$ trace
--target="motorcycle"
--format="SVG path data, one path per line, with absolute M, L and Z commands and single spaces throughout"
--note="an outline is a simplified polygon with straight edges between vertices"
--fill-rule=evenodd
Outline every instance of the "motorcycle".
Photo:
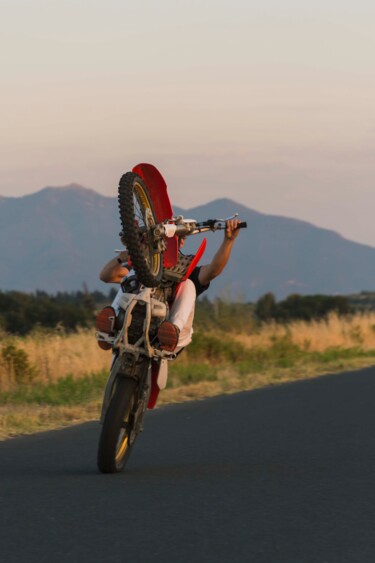
M 100 435 L 97 460 L 99 470 L 104 473 L 115 473 L 123 470 L 128 460 L 138 435 L 142 431 L 145 411 L 155 407 L 160 390 L 166 387 L 168 375 L 168 362 L 176 358 L 176 353 L 163 350 L 159 347 L 156 335 L 159 325 L 168 318 L 169 306 L 177 284 L 187 279 L 203 255 L 206 245 L 205 238 L 194 256 L 183 256 L 178 251 L 178 238 L 226 228 L 226 219 L 212 219 L 201 222 L 179 216 L 174 216 L 164 179 L 158 170 L 151 164 L 139 164 L 123 175 L 119 182 L 118 201 L 122 230 L 120 237 L 129 254 L 127 268 L 134 271 L 136 275 L 128 275 L 121 281 L 121 290 L 116 301 L 116 306 L 105 307 L 99 314 L 96 321 L 96 336 L 99 346 L 113 352 L 112 364 L 104 395 L 100 420 L 102 426 Z M 241 222 L 239 228 L 246 227 L 246 222 Z

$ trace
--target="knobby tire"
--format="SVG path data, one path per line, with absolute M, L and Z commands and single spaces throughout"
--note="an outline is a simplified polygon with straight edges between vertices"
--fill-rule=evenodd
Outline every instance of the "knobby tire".
M 119 184 L 118 195 L 118 200 L 121 224 L 122 226 L 122 241 L 127 248 L 134 268 L 141 283 L 148 287 L 157 287 L 161 280 L 163 272 L 163 257 L 161 253 L 155 250 L 153 243 L 151 239 L 150 227 L 156 225 L 156 218 L 152 202 L 146 186 L 141 178 L 136 174 L 132 172 L 127 172 L 122 177 Z M 139 218 L 143 224 L 139 226 Z
M 137 397 L 137 381 L 129 377 L 123 377 L 119 376 L 116 381 L 114 392 L 105 417 L 100 437 L 98 451 L 98 468 L 103 473 L 116 473 L 122 471 L 129 458 L 134 443 L 129 445 L 129 433 L 124 427 L 129 421 L 130 414 Z

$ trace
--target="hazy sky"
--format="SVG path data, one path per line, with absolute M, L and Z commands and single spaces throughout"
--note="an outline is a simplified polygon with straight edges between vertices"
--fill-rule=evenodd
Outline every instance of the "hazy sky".
M 165 175 L 174 204 L 186 207 L 228 196 L 254 209 L 308 220 L 318 225 L 339 231 L 346 237 L 375 246 L 375 31 L 375 5 L 374 1 L 304 0 L 146 0 L 0 0 L 1 103 L 0 108 L 0 194 L 18 196 L 37 191 L 47 185 L 58 186 L 75 182 L 114 197 L 120 175 L 142 160 L 156 164 Z

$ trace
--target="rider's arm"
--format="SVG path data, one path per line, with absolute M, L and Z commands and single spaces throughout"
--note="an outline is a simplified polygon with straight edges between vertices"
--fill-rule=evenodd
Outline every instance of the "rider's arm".
M 214 256 L 210 264 L 201 267 L 199 273 L 199 282 L 204 286 L 208 284 L 223 271 L 229 259 L 233 247 L 234 239 L 239 235 L 239 230 L 237 227 L 240 221 L 236 219 L 227 221 L 225 233 L 223 242 Z
M 128 254 L 127 251 L 122 251 L 115 257 L 108 262 L 103 268 L 100 273 L 100 280 L 104 282 L 111 283 L 120 283 L 123 277 L 127 275 L 129 270 L 124 266 L 123 267 L 123 262 L 126 262 L 128 258 Z

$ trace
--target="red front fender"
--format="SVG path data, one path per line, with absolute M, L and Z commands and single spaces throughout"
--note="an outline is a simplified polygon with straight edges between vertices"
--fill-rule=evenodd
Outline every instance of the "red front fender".
M 150 164 L 144 163 L 140 163 L 134 167 L 132 171 L 140 176 L 145 183 L 151 198 L 157 222 L 159 223 L 167 219 L 171 219 L 173 216 L 173 212 L 167 191 L 167 185 L 163 177 L 156 167 Z M 178 255 L 178 241 L 176 236 L 167 240 L 167 249 L 164 253 L 163 259 L 164 267 L 168 268 L 173 266 L 177 263 Z

